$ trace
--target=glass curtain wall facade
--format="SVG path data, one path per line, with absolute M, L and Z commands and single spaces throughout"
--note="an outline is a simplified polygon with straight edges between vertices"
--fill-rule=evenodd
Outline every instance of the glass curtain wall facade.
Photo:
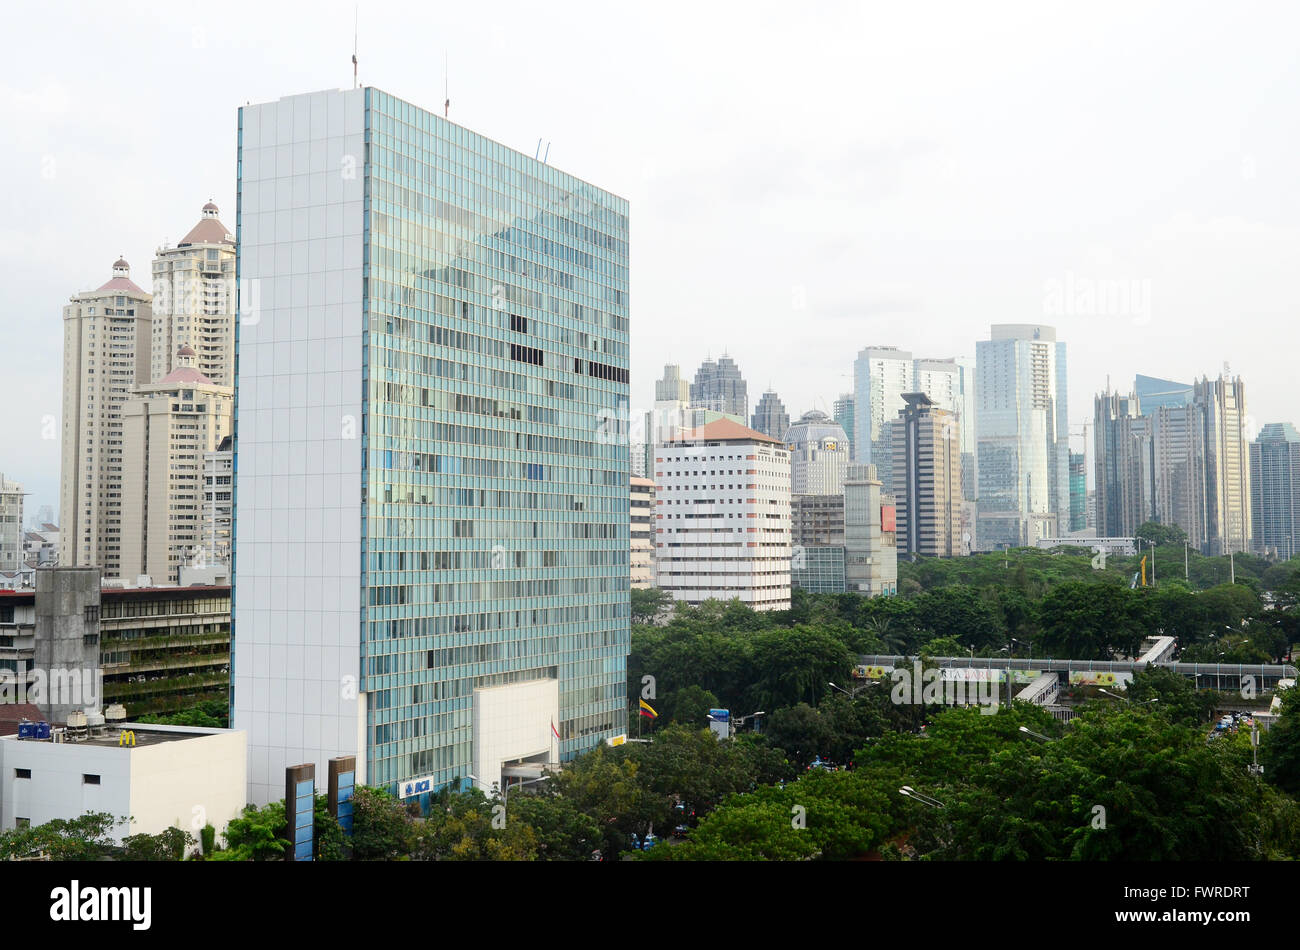
M 358 754 L 358 781 L 397 790 L 414 778 L 432 791 L 472 771 L 475 690 L 538 680 L 559 680 L 558 753 L 563 760 L 625 729 L 629 569 L 629 446 L 619 409 L 628 399 L 628 206 L 626 201 L 374 88 L 298 96 L 240 110 L 240 324 L 236 438 L 234 726 L 249 729 L 251 799 L 262 801 L 287 765 Z M 261 295 L 253 320 L 243 297 Z

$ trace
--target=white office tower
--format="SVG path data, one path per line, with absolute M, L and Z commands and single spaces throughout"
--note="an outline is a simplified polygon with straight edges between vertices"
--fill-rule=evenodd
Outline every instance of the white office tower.
M 860 351 L 854 363 L 854 423 L 857 430 L 853 436 L 855 461 L 875 465 L 886 490 L 890 490 L 892 479 L 892 441 L 891 428 L 898 413 L 904 406 L 903 393 L 915 391 L 914 364 L 912 353 L 892 347 L 869 347 Z
M 996 550 L 1006 547 L 1032 546 L 1041 538 L 1056 536 L 1058 517 L 1068 518 L 1069 504 L 1068 428 L 1065 401 L 1065 344 L 1057 341 L 1054 327 L 1035 325 L 993 325 L 990 340 L 977 342 L 976 415 L 979 490 L 978 495 L 977 549 Z
M 158 249 L 153 264 L 153 315 L 150 381 L 158 381 L 177 368 L 176 355 L 182 346 L 189 346 L 195 351 L 191 366 L 218 386 L 234 387 L 235 262 L 235 238 L 219 219 L 217 206 L 210 201 L 203 206 L 200 219 L 178 244 Z
M 798 495 L 836 495 L 842 493 L 846 467 L 849 463 L 848 438 L 842 427 L 823 412 L 813 410 L 806 413 L 785 433 L 785 444 L 790 453 L 792 493 Z
M 675 599 L 694 605 L 711 598 L 725 601 L 737 598 L 756 610 L 782 610 L 790 607 L 791 510 L 789 453 L 780 442 L 729 419 L 719 419 L 696 429 L 685 430 L 659 448 L 655 464 L 655 557 L 657 586 Z
M 123 454 L 122 407 L 136 385 L 150 380 L 151 295 L 131 281 L 129 264 L 121 258 L 112 265 L 112 278 L 95 290 L 74 295 L 63 309 L 64 328 L 60 516 L 60 565 L 102 567 L 102 577 L 121 577 L 121 510 Z
M 845 590 L 868 596 L 889 596 L 897 593 L 897 566 L 896 507 L 883 496 L 875 465 L 853 464 L 847 468 L 844 486 Z

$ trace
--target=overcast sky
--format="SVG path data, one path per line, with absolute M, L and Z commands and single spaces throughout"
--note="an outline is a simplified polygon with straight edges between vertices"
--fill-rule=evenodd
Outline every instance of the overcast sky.
M 1068 346 L 1071 425 L 1091 421 L 1093 395 L 1110 381 L 1127 391 L 1136 372 L 1184 380 L 1230 368 L 1244 377 L 1250 413 L 1259 423 L 1300 420 L 1296 385 L 1300 306 L 1300 71 L 1294 3 L 869 3 L 802 7 L 784 3 L 408 3 L 360 2 L 360 81 L 438 111 L 449 60 L 451 119 L 527 153 L 550 141 L 550 163 L 630 199 L 632 404 L 647 408 L 665 361 L 692 375 L 705 355 L 732 354 L 749 383 L 751 407 L 771 384 L 793 417 L 850 389 L 853 354 L 866 345 L 896 345 L 925 356 L 972 355 L 992 322 L 1053 323 Z M 184 235 L 211 197 L 233 231 L 237 106 L 352 83 L 353 2 L 157 4 L 120 0 L 111 4 L 28 3 L 6 10 L 6 65 L 0 81 L 1 265 L 0 471 L 29 488 L 28 508 L 58 503 L 59 440 L 41 436 L 61 410 L 61 308 L 71 294 L 103 284 L 120 253 L 147 290 L 153 250 Z M 1089 301 L 1090 281 L 1129 291 L 1125 299 Z

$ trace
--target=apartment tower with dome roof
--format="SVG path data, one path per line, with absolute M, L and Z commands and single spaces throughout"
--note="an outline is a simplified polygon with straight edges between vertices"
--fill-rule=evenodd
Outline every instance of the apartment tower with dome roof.
M 160 380 L 139 386 L 123 406 L 123 463 L 121 517 L 121 576 L 130 581 L 146 575 L 153 584 L 179 584 L 181 567 L 210 568 L 217 554 L 208 547 L 204 515 L 205 454 L 213 452 L 232 431 L 234 387 L 220 385 L 196 369 L 197 352 L 189 345 L 181 345 L 172 359 L 174 368 Z
M 122 409 L 134 386 L 149 379 L 152 323 L 151 294 L 133 282 L 128 261 L 119 258 L 113 265 L 110 279 L 94 290 L 73 295 L 63 309 L 64 336 L 60 505 L 60 565 L 65 566 L 101 566 L 104 577 L 120 577 L 121 545 L 121 486 L 123 458 Z
M 177 352 L 183 345 L 194 349 L 193 367 L 219 386 L 234 386 L 235 281 L 236 238 L 219 219 L 219 208 L 211 200 L 202 207 L 200 219 L 176 245 L 159 247 L 153 263 L 153 321 L 151 338 L 152 360 L 148 382 L 157 382 L 177 368 Z

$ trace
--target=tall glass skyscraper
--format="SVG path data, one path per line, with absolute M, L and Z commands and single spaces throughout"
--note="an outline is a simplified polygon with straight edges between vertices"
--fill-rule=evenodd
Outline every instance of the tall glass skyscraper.
M 1066 392 L 1066 348 L 1049 325 L 992 325 L 989 340 L 977 342 L 976 407 L 979 494 L 977 540 L 980 550 L 996 550 L 1005 546 L 1031 546 L 1042 538 L 1052 536 L 1069 518 L 1069 452 Z
M 628 398 L 628 202 L 373 87 L 296 96 L 239 110 L 238 272 L 240 289 L 235 434 L 233 724 L 248 731 L 250 800 L 261 803 L 282 796 L 285 767 L 356 754 L 358 779 L 411 798 L 472 774 L 483 787 L 539 771 L 625 729 L 629 606 L 629 456 L 622 410 Z

